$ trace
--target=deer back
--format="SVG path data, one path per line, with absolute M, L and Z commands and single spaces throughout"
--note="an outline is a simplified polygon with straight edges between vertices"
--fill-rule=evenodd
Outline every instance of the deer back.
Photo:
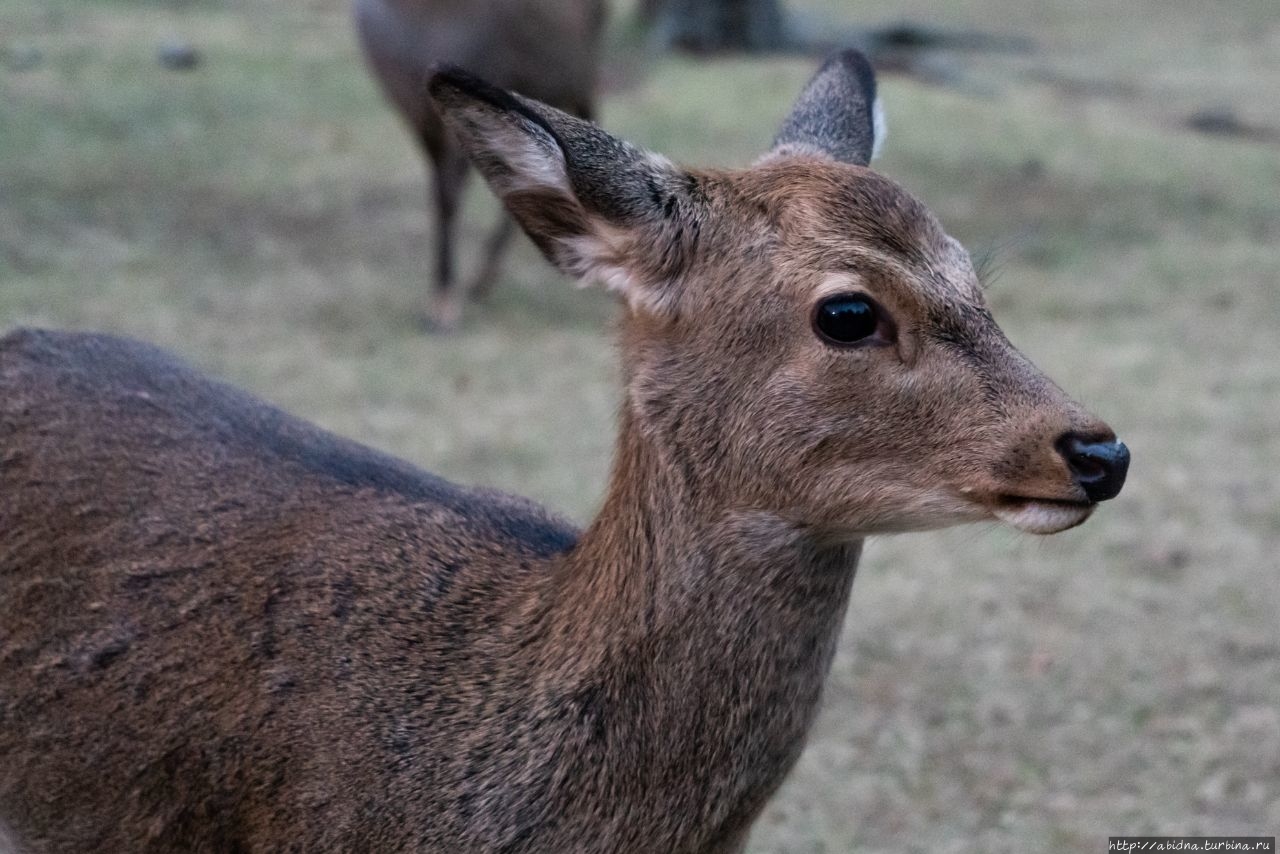
M 482 0 L 473 3 L 460 0 L 355 0 L 355 14 L 361 43 L 375 73 L 390 98 L 415 128 L 439 125 L 425 88 L 432 69 L 438 63 L 449 63 L 472 69 L 498 84 L 579 115 L 592 115 L 605 13 L 603 0 Z
M 224 850 L 343 850 L 411 846 L 405 799 L 397 790 L 408 776 L 416 786 L 447 790 L 480 761 L 466 746 L 493 739 L 476 721 L 511 697 L 485 688 L 538 670 L 517 649 L 539 630 L 536 602 L 548 561 L 573 546 L 575 530 L 522 499 L 455 486 L 404 463 L 336 437 L 205 377 L 152 347 L 107 336 L 20 330 L 0 340 L 0 760 L 0 814 L 21 832 L 31 850 Z M 488 631 L 499 622 L 511 626 L 505 637 Z

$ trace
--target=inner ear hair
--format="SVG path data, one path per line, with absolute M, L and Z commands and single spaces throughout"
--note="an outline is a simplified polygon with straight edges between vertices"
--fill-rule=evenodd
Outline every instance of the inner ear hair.
M 453 126 L 473 162 L 500 196 L 533 188 L 557 189 L 569 194 L 567 151 L 554 126 L 527 101 L 512 93 L 494 86 L 462 69 L 441 65 L 427 85 L 447 123 Z
M 600 282 L 624 295 L 632 306 L 669 309 L 673 298 L 672 283 L 678 279 L 691 253 L 686 251 L 691 227 L 696 237 L 697 223 L 684 220 L 695 216 L 688 192 L 693 178 L 665 158 L 620 141 L 593 124 L 517 94 L 505 92 L 459 69 L 443 68 L 431 80 L 430 91 L 444 117 L 470 157 L 516 219 L 550 261 L 569 275 Z

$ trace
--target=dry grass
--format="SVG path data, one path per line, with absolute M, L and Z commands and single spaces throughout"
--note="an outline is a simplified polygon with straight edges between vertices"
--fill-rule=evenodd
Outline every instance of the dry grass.
M 909 0 L 887 15 L 871 2 L 811 2 L 810 11 L 864 24 L 898 16 L 1035 37 L 1035 55 L 959 57 L 974 86 L 959 92 L 892 78 L 883 83 L 892 129 L 881 169 L 917 191 L 973 249 L 1000 248 L 991 301 L 1012 339 L 1117 428 L 1136 453 L 1126 494 L 1083 528 L 1045 541 L 978 528 L 871 543 L 820 722 L 801 764 L 756 831 L 753 852 L 1097 852 L 1111 833 L 1272 833 L 1280 827 L 1280 351 L 1273 331 L 1280 326 L 1280 146 L 1186 131 L 1184 116 L 1203 106 L 1230 106 L 1251 123 L 1280 128 L 1273 81 L 1280 26 L 1272 0 L 1032 3 L 1003 0 Z M 108 329 L 157 341 L 299 413 L 461 480 L 499 484 L 586 519 L 604 484 L 616 390 L 606 330 L 611 301 L 558 280 L 526 243 L 515 253 L 502 289 L 453 339 L 423 338 L 414 327 L 429 257 L 420 163 L 362 69 L 341 0 L 272 5 L 238 0 L 0 2 L 0 327 L 23 323 Z M 692 62 L 671 58 L 606 103 L 604 122 L 626 136 L 695 163 L 747 163 L 764 145 L 811 66 L 798 60 Z M 205 62 L 191 73 L 164 72 L 153 60 L 159 40 L 192 38 Z M 472 235 L 488 227 L 493 203 L 475 194 Z M 14 70 L 31 48 L 43 56 L 36 68 Z

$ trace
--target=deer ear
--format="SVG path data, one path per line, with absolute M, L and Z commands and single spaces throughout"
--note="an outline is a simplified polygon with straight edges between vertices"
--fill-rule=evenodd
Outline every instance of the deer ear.
M 691 256 L 697 229 L 694 178 L 659 155 L 648 153 L 611 136 L 594 125 L 541 103 L 492 86 L 456 68 L 441 68 L 432 75 L 428 90 L 444 120 L 505 206 L 552 263 L 575 278 L 600 282 L 623 295 L 630 305 L 659 313 L 674 310 L 677 283 Z
M 859 51 L 848 49 L 828 59 L 806 86 L 779 131 L 771 153 L 781 155 L 803 153 L 823 155 L 842 162 L 865 166 L 877 155 L 884 136 L 884 118 L 876 92 L 875 75 L 869 62 Z

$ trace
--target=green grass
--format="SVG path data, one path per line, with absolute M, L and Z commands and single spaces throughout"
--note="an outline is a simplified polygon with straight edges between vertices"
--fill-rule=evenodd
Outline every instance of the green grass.
M 950 90 L 890 76 L 882 84 L 891 130 L 881 169 L 919 194 L 977 254 L 995 246 L 999 273 L 988 289 L 997 315 L 1016 343 L 1128 439 L 1136 457 L 1126 493 L 1083 528 L 1043 541 L 988 527 L 874 541 L 869 547 L 820 721 L 799 768 L 757 826 L 752 852 L 1098 852 L 1115 833 L 1275 833 L 1280 824 L 1280 365 L 1280 145 L 1196 134 L 1182 125 L 1195 108 L 1229 105 L 1250 122 L 1280 129 L 1274 58 L 1278 27 L 1273 0 L 1024 3 L 1011 0 L 909 1 L 888 12 L 878 3 L 812 0 L 804 11 L 862 25 L 901 17 L 1033 37 L 1040 48 L 1029 56 L 957 56 L 972 86 Z M 469 313 L 461 334 L 441 340 L 416 331 L 430 257 L 422 163 L 363 68 L 342 0 L 276 4 L 231 1 L 0 0 L 0 329 L 21 323 L 110 330 L 155 341 L 293 411 L 462 481 L 488 483 L 533 496 L 582 521 L 593 511 L 607 470 L 617 389 L 608 329 L 612 300 L 556 277 L 527 242 L 517 248 L 493 302 Z M 604 123 L 622 135 L 692 163 L 746 165 L 761 151 L 813 64 L 797 59 L 666 59 L 605 100 Z M 191 38 L 205 59 L 195 72 L 165 72 L 154 60 L 159 42 Z M 493 202 L 476 190 L 464 236 L 469 250 L 495 213 Z M 8 59 L 35 48 L 43 58 L 35 68 L 16 71 Z

